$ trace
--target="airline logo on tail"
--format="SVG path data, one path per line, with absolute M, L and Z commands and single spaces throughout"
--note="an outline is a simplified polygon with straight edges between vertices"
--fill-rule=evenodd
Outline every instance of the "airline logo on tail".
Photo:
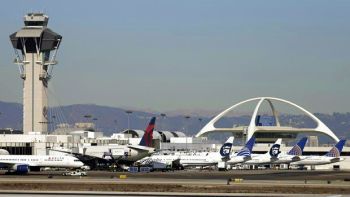
M 251 156 L 252 149 L 255 142 L 255 137 L 251 137 L 244 147 L 237 153 L 237 156 Z
M 229 155 L 230 155 L 233 144 L 234 137 L 230 137 L 222 146 L 220 149 L 220 155 L 223 157 L 229 157 Z
M 269 153 L 271 157 L 279 157 L 277 156 L 281 153 L 280 149 L 281 143 L 281 139 L 279 138 L 272 146 L 270 149 Z
M 300 140 L 287 154 L 290 155 L 298 156 L 302 155 L 303 151 L 304 148 L 307 141 L 307 138 L 305 137 L 301 139 Z
M 325 156 L 330 157 L 336 157 L 336 158 L 340 157 L 340 153 L 341 153 L 346 141 L 347 140 L 342 139 L 344 140 L 340 140 Z
M 153 132 L 155 127 L 155 123 L 156 117 L 153 117 L 149 123 L 148 127 L 147 127 L 143 136 L 139 144 L 139 145 L 143 146 L 152 147 Z

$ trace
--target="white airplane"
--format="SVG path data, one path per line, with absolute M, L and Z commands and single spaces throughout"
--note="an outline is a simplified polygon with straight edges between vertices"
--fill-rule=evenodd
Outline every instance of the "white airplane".
M 250 160 L 245 161 L 244 164 L 255 165 L 265 164 L 269 164 L 273 162 L 274 161 L 278 160 L 278 155 L 281 153 L 280 148 L 282 139 L 280 138 L 276 140 L 276 141 L 271 147 L 269 151 L 265 154 L 258 154 L 252 155 Z
M 184 167 L 190 167 L 190 166 L 194 167 L 194 166 L 198 167 L 211 166 L 216 165 L 220 162 L 223 161 L 227 161 L 229 158 L 233 144 L 234 138 L 232 135 L 231 137 L 229 137 L 227 141 L 223 144 L 218 152 L 211 152 L 196 154 L 192 154 L 188 155 L 188 154 L 184 155 L 180 155 L 180 165 Z
M 159 163 L 167 165 L 171 165 L 175 162 L 180 160 L 180 155 L 170 154 L 172 155 L 158 155 L 154 154 L 152 155 L 144 158 L 136 162 L 139 164 L 143 166 L 146 165 L 153 165 L 155 163 Z
M 84 165 L 80 160 L 75 157 L 71 156 L 57 156 L 37 155 L 0 155 L 0 165 L 8 167 L 9 172 L 14 172 L 20 174 L 25 174 L 29 172 L 31 168 L 49 167 L 66 168 L 79 168 L 83 166 Z
M 178 154 L 168 155 L 157 155 L 155 154 L 151 156 L 138 161 L 141 165 L 145 165 L 150 164 L 156 162 L 165 164 L 169 165 L 178 160 L 180 165 L 183 167 L 191 167 L 189 166 L 195 167 L 199 166 L 200 167 L 217 165 L 218 163 L 219 162 L 224 161 L 228 159 L 231 151 L 234 138 L 235 137 L 229 137 L 229 139 L 223 144 L 218 152 L 193 153 Z
M 297 165 L 301 166 L 306 165 L 320 165 L 334 163 L 345 160 L 342 158 L 340 158 L 340 155 L 345 144 L 346 140 L 342 139 L 344 140 L 340 140 L 336 145 L 335 144 L 329 152 L 322 156 L 301 156 L 301 160 L 300 161 L 292 162 L 291 165 Z
M 111 157 L 119 163 L 124 164 L 131 164 L 137 161 L 154 153 L 155 149 L 155 148 L 152 147 L 153 133 L 155 127 L 155 123 L 156 117 L 153 117 L 150 121 L 140 142 L 138 145 L 129 145 L 116 147 L 109 149 L 109 152 L 105 152 L 103 156 L 103 158 L 105 158 L 109 156 Z M 124 150 L 124 154 L 122 156 L 118 155 L 113 155 L 113 149 L 118 149 L 122 148 Z
M 241 150 L 234 154 L 230 155 L 230 157 L 227 161 L 227 164 L 232 165 L 244 162 L 250 160 L 251 158 L 252 149 L 255 143 L 255 138 L 253 135 L 253 138 L 252 136 Z
M 272 160 L 271 163 L 272 164 L 289 164 L 292 162 L 298 161 L 302 159 L 300 158 L 301 154 L 302 156 L 303 150 L 307 141 L 307 137 L 303 137 L 298 143 L 294 145 L 292 149 L 288 152 L 286 153 L 282 153 L 277 156 L 276 160 Z
M 75 153 L 71 151 L 62 150 L 58 149 L 51 149 L 55 151 L 62 152 L 72 154 L 84 161 L 87 160 L 101 159 L 107 161 L 109 161 L 123 165 L 129 165 L 153 153 L 156 150 L 152 147 L 153 133 L 156 118 L 154 116 L 149 123 L 141 140 L 138 145 L 118 145 L 98 146 L 84 147 L 82 153 Z

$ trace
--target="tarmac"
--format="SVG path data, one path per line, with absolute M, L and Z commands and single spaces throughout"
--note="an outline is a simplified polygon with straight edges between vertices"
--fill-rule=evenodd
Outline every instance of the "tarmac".
M 120 172 L 92 171 L 87 172 L 88 176 L 84 177 L 62 176 L 63 171 L 53 171 L 31 172 L 27 175 L 5 175 L 5 171 L 0 171 L 0 196 L 8 195 L 25 196 L 29 193 L 33 192 L 31 196 L 37 196 L 46 195 L 46 193 L 40 195 L 40 192 L 49 192 L 51 196 L 71 196 L 83 194 L 87 195 L 104 196 L 113 194 L 119 196 L 197 196 L 200 194 L 203 196 L 243 196 L 275 196 L 290 196 L 324 194 L 324 195 L 335 194 L 350 195 L 350 171 L 310 171 L 288 170 L 235 170 L 223 172 L 213 171 L 184 170 L 186 171 L 162 172 L 138 173 Z M 27 191 L 22 193 L 13 193 L 16 192 Z

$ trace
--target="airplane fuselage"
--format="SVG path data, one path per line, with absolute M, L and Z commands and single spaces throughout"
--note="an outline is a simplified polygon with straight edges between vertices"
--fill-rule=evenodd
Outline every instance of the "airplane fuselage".
M 295 162 L 300 160 L 300 157 L 294 155 L 290 155 L 284 154 L 283 155 L 279 155 L 277 159 L 271 161 L 271 164 L 290 164 L 291 162 Z
M 322 165 L 326 164 L 335 163 L 341 161 L 341 159 L 339 158 L 334 157 L 318 156 L 301 156 L 301 160 L 296 162 L 292 162 L 291 165 Z
M 26 155 L 0 155 L 0 163 L 8 166 L 17 165 L 21 164 L 26 165 L 33 167 L 54 167 L 73 168 L 78 168 L 84 165 L 81 161 L 74 157 L 70 156 L 54 156 Z
M 251 157 L 243 156 L 239 156 L 233 155 L 227 162 L 227 164 L 232 165 L 240 163 L 242 163 L 251 159 Z

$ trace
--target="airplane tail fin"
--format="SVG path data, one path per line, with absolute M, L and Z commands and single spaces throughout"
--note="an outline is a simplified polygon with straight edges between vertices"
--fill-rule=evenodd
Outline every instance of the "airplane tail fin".
M 277 139 L 276 141 L 271 147 L 268 153 L 271 157 L 279 157 L 277 156 L 281 153 L 280 148 L 282 140 L 281 138 Z
M 253 137 L 255 136 L 251 137 L 245 145 L 237 154 L 237 156 L 251 156 L 253 145 L 254 147 L 255 141 L 255 137 Z
M 221 152 L 219 152 L 222 157 L 229 157 L 232 149 L 234 138 L 232 135 L 231 137 L 229 137 L 227 141 L 221 146 L 220 151 Z
M 325 156 L 330 157 L 336 157 L 336 158 L 340 157 L 340 155 L 345 144 L 346 140 L 344 139 L 341 140 L 335 145 L 333 147 Z
M 298 143 L 294 145 L 292 149 L 286 154 L 291 155 L 298 156 L 302 155 L 303 151 L 304 148 L 307 141 L 307 137 L 303 137 Z
M 149 123 L 147 128 L 146 129 L 144 134 L 139 144 L 141 146 L 143 146 L 152 147 L 153 131 L 154 130 L 156 117 L 153 117 Z

